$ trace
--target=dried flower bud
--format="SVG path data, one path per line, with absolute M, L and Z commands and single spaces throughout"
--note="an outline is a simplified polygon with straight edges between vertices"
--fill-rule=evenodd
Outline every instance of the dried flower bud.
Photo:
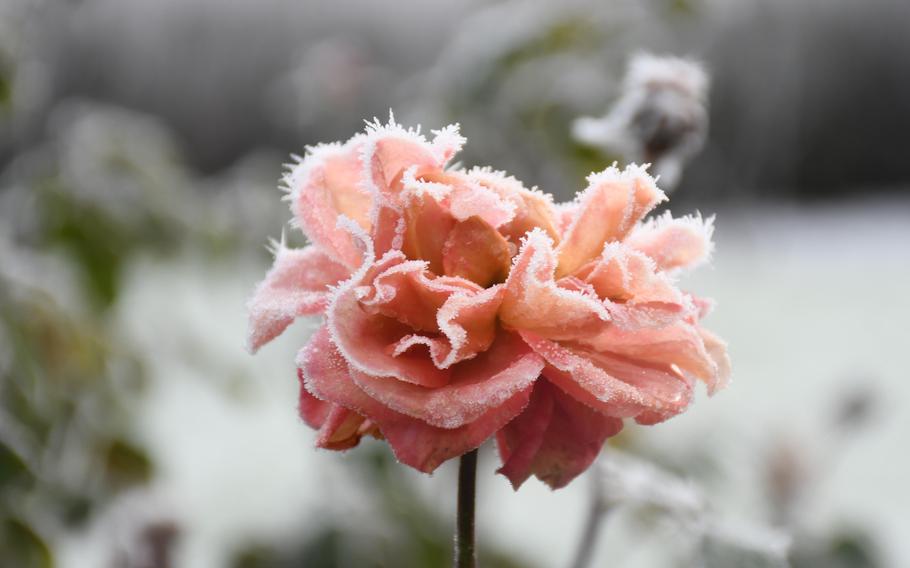
M 678 182 L 685 163 L 699 151 L 704 142 L 708 121 L 706 106 L 708 75 L 698 63 L 686 59 L 639 54 L 631 59 L 623 84 L 622 93 L 610 111 L 602 118 L 582 117 L 573 124 L 573 135 L 578 141 L 600 147 L 609 152 L 619 154 L 627 161 L 651 163 L 665 188 L 672 189 Z

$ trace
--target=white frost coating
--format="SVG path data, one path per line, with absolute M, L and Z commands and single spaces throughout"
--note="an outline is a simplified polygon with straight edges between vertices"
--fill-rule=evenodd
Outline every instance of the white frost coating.
M 433 159 L 435 167 L 442 170 L 447 162 L 460 150 L 466 139 L 459 134 L 459 126 L 455 124 L 433 131 L 434 139 L 430 143 L 420 132 L 420 127 L 406 128 L 396 122 L 390 109 L 388 124 L 382 124 L 378 118 L 374 118 L 373 122 L 366 122 L 366 132 L 355 137 L 361 146 L 358 153 L 361 164 L 361 180 L 359 189 L 372 197 L 372 205 L 369 212 L 370 224 L 374 231 L 378 230 L 382 210 L 389 210 L 398 216 L 402 215 L 402 201 L 408 198 L 408 195 L 390 196 L 381 188 L 373 176 L 372 161 L 377 149 L 378 142 L 382 140 L 396 140 L 410 143 L 424 148 Z M 430 185 L 425 182 L 416 179 L 417 164 L 406 167 L 402 177 L 403 184 L 412 190 L 417 188 L 436 197 L 447 192 L 443 183 Z M 391 246 L 399 250 L 403 244 L 404 227 L 404 219 L 398 219 L 394 235 Z
M 432 130 L 434 138 L 432 143 L 440 161 L 444 165 L 448 163 L 462 148 L 466 142 L 466 138 L 460 134 L 460 125 L 456 123 L 437 130 Z
M 678 238 L 667 244 L 678 248 L 683 244 L 695 244 L 701 248 L 695 258 L 680 268 L 689 269 L 710 263 L 715 247 L 713 240 L 715 215 L 703 218 L 700 212 L 682 217 L 674 218 L 668 210 L 661 215 L 644 221 L 632 231 L 627 240 L 630 246 L 634 248 L 643 248 L 653 240 L 659 238 L 661 234 L 666 234 L 678 229 L 693 238 L 697 243 L 681 243 Z
M 606 263 L 616 260 L 616 265 L 621 271 L 623 288 L 629 289 L 633 283 L 633 276 L 630 272 L 629 262 L 634 259 L 642 263 L 647 276 L 652 282 L 657 281 L 667 291 L 672 291 L 672 301 L 684 305 L 689 305 L 694 309 L 691 299 L 687 299 L 685 295 L 677 289 L 669 275 L 662 271 L 653 259 L 649 256 L 632 248 L 625 242 L 614 241 L 605 244 L 601 257 L 601 262 Z
M 707 72 L 701 63 L 693 59 L 668 56 L 661 56 L 645 53 L 637 53 L 631 60 L 624 82 L 624 89 L 629 90 L 635 89 L 652 84 L 666 83 L 686 92 L 690 96 L 700 101 L 705 100 L 710 82 Z
M 440 202 L 451 194 L 452 188 L 449 184 L 437 182 L 421 180 L 416 178 L 417 166 L 415 165 L 406 169 L 402 176 L 402 183 L 403 189 L 400 195 L 400 200 L 402 204 L 406 204 L 414 199 L 422 198 L 427 195 Z
M 437 323 L 441 331 L 449 341 L 451 350 L 446 358 L 438 362 L 434 358 L 434 364 L 441 369 L 447 368 L 457 362 L 475 357 L 476 353 L 465 354 L 461 352 L 467 339 L 467 331 L 454 321 L 464 308 L 478 306 L 486 303 L 501 302 L 503 285 L 497 285 L 473 294 L 463 293 L 454 294 L 449 297 L 437 313 Z
M 491 191 L 473 180 L 466 179 L 463 186 L 454 191 L 450 199 L 449 211 L 458 221 L 463 221 L 475 215 L 480 217 L 495 229 L 513 220 L 516 210 L 516 204 L 511 200 L 507 199 L 495 192 Z
M 300 202 L 305 199 L 303 192 L 314 181 L 314 177 L 322 174 L 327 160 L 344 157 L 358 145 L 365 135 L 357 134 L 343 144 L 338 142 L 320 144 L 306 147 L 306 151 L 303 157 L 294 154 L 290 155 L 295 162 L 283 165 L 286 170 L 279 183 L 279 188 L 286 193 L 282 199 L 288 202 L 292 213 L 291 226 L 300 230 L 315 244 L 321 245 L 341 256 L 347 256 L 324 234 L 334 229 L 324 225 L 325 220 L 318 216 L 307 220 L 306 209 Z M 364 191 L 359 187 L 351 187 L 353 191 Z M 369 231 L 371 227 L 363 227 Z
M 522 182 L 513 176 L 502 170 L 495 170 L 489 166 L 475 166 L 468 170 L 461 169 L 457 170 L 470 178 L 486 186 L 490 189 L 497 191 L 499 187 L 504 186 L 508 192 L 514 195 L 531 195 L 541 198 L 551 205 L 553 204 L 553 196 L 540 190 L 536 187 L 526 188 Z M 501 197 L 510 197 L 508 194 Z

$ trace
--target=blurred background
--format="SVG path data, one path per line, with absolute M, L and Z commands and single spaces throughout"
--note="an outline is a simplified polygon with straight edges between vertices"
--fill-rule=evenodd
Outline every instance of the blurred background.
M 709 400 L 703 392 L 690 412 L 656 427 L 627 426 L 590 473 L 557 493 L 532 480 L 513 494 L 488 446 L 480 457 L 478 528 L 484 566 L 557 567 L 572 563 L 586 523 L 599 519 L 589 566 L 658 567 L 900 567 L 910 565 L 910 453 L 910 379 L 904 359 L 910 339 L 910 3 L 903 0 L 639 0 L 333 2 L 178 0 L 0 0 L 0 565 L 9 567 L 238 568 L 448 565 L 454 506 L 454 462 L 428 478 L 397 464 L 384 445 L 369 440 L 344 455 L 312 450 L 313 434 L 297 419 L 294 355 L 316 324 L 304 320 L 254 358 L 244 351 L 246 299 L 270 263 L 267 240 L 280 236 L 290 216 L 276 186 L 284 161 L 310 143 L 347 139 L 375 115 L 435 129 L 457 121 L 469 142 L 459 158 L 466 166 L 490 164 L 565 200 L 584 186 L 584 175 L 616 161 L 652 161 L 670 194 L 673 213 L 717 214 L 714 264 L 685 277 L 684 285 L 719 302 L 707 325 L 729 342 L 734 365 L 733 385 Z M 690 57 L 703 63 L 655 59 L 641 53 Z

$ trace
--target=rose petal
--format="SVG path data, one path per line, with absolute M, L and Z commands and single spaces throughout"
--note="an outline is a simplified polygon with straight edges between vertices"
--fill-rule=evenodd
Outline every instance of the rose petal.
M 279 335 L 299 316 L 318 314 L 324 310 L 328 301 L 328 288 L 349 276 L 349 269 L 333 260 L 315 245 L 299 249 L 290 249 L 279 244 L 273 266 L 257 287 L 247 306 L 249 321 L 248 344 L 250 351 L 255 352 L 263 345 Z
M 298 370 L 298 377 L 300 384 L 298 407 L 299 415 L 308 426 L 318 430 L 324 423 L 328 415 L 332 409 L 332 404 L 316 398 L 303 387 L 303 379 Z
M 497 471 L 507 477 L 516 491 L 532 474 L 534 460 L 542 445 L 553 414 L 554 400 L 545 379 L 535 386 L 528 406 L 524 411 L 496 434 L 497 447 L 503 464 Z
M 364 423 L 364 417 L 337 404 L 333 404 L 331 409 L 317 435 L 316 446 L 321 448 L 339 451 L 357 446 L 362 436 L 361 427 Z
M 510 269 L 511 255 L 509 244 L 490 224 L 476 215 L 456 224 L 451 230 L 443 250 L 442 265 L 446 275 L 462 277 L 484 287 L 505 281 Z
M 355 368 L 369 375 L 390 377 L 428 387 L 437 387 L 449 383 L 449 366 L 484 349 L 492 342 L 495 331 L 496 311 L 502 299 L 502 287 L 492 287 L 485 290 L 473 283 L 458 277 L 433 276 L 423 261 L 407 261 L 400 251 L 390 251 L 380 260 L 362 268 L 357 274 L 335 290 L 328 312 L 328 323 L 342 352 Z M 420 345 L 428 347 L 430 357 L 421 349 L 412 349 Z M 425 337 L 414 331 L 431 333 Z
M 639 225 L 629 236 L 626 242 L 629 246 L 642 252 L 652 258 L 660 269 L 669 270 L 694 267 L 707 261 L 713 249 L 712 237 L 714 216 L 704 219 L 699 215 L 673 219 L 668 211 L 664 215 Z
M 456 171 L 449 171 L 423 175 L 421 179 L 446 185 L 449 189 L 446 193 L 446 204 L 453 217 L 461 222 L 473 217 L 480 217 L 486 223 L 495 228 L 512 221 L 515 215 L 516 205 L 510 199 L 505 199 L 498 193 L 481 184 L 476 182 L 462 172 Z
M 535 190 L 528 190 L 515 178 L 504 173 L 486 168 L 474 168 L 464 173 L 468 179 L 498 194 L 501 199 L 511 202 L 514 211 L 511 220 L 501 226 L 495 225 L 501 234 L 517 245 L 523 236 L 535 228 L 541 228 L 555 242 L 559 242 L 559 232 L 556 227 L 556 211 L 549 195 Z
M 665 418 L 677 414 L 687 407 L 691 395 L 691 387 L 683 376 L 674 373 L 672 369 L 651 367 L 639 362 L 622 359 L 608 354 L 586 351 L 578 346 L 568 347 L 528 333 L 522 333 L 522 338 L 549 363 L 543 374 L 548 379 L 574 398 L 607 415 L 617 417 L 635 417 L 643 413 L 657 413 Z
M 377 263 L 371 269 L 355 291 L 360 303 L 368 313 L 379 313 L 395 319 L 418 331 L 438 332 L 437 313 L 449 298 L 455 293 L 475 293 L 482 290 L 477 286 L 460 278 L 437 277 L 428 271 L 426 263 L 419 261 L 407 261 L 401 253 L 393 251 L 387 254 Z
M 352 269 L 358 265 L 360 253 L 349 232 L 337 226 L 338 216 L 343 215 L 353 220 L 367 232 L 371 229 L 370 217 L 373 201 L 371 195 L 362 189 L 362 177 L 363 167 L 359 157 L 363 141 L 361 136 L 356 136 L 343 145 L 334 144 L 317 146 L 309 149 L 304 159 L 290 171 L 284 180 L 290 191 L 290 201 L 295 220 L 311 242 L 330 252 L 337 261 Z
M 623 329 L 616 326 L 606 329 L 597 335 L 578 340 L 594 351 L 603 351 L 660 366 L 675 366 L 684 373 L 705 383 L 710 391 L 715 389 L 714 385 L 722 383 L 723 372 L 707 350 L 702 335 L 697 327 L 685 322 L 679 321 L 662 328 L 633 330 Z M 725 361 L 721 355 L 721 362 Z
M 497 328 L 497 311 L 502 299 L 502 286 L 497 286 L 475 293 L 457 293 L 450 296 L 436 314 L 437 322 L 441 336 L 431 336 L 412 334 L 405 336 L 394 345 L 393 356 L 399 356 L 415 346 L 422 345 L 429 349 L 430 359 L 438 369 L 447 369 L 456 363 L 473 357 L 489 348 L 496 336 Z
M 557 251 L 559 262 L 557 276 L 561 277 L 572 273 L 600 253 L 606 242 L 622 240 L 643 217 L 657 204 L 667 198 L 657 187 L 653 178 L 641 167 L 629 166 L 622 173 L 613 167 L 588 177 L 589 185 L 578 197 L 578 205 L 572 222 L 567 229 Z
M 344 450 L 358 445 L 360 438 L 365 434 L 370 433 L 375 436 L 366 420 L 361 416 L 339 405 L 318 399 L 306 390 L 302 374 L 298 371 L 298 378 L 300 383 L 299 396 L 299 412 L 301 417 L 307 425 L 319 431 L 316 440 L 316 447 L 334 450 Z
M 658 271 L 653 261 L 643 253 L 633 250 L 619 242 L 612 242 L 605 246 L 600 258 L 587 264 L 576 272 L 576 276 L 592 286 L 598 297 L 602 299 L 615 324 L 630 328 L 664 326 L 695 311 L 695 306 L 670 280 L 666 275 Z
M 706 382 L 708 389 L 708 394 L 712 395 L 728 385 L 732 371 L 732 365 L 727 350 L 727 343 L 711 332 L 699 326 L 698 330 L 707 352 L 715 364 L 716 371 L 712 378 Z
M 446 460 L 456 457 L 476 448 L 523 410 L 529 399 L 531 389 L 521 390 L 495 408 L 484 413 L 475 421 L 454 429 L 447 429 L 431 426 L 420 420 L 395 412 L 368 395 L 351 380 L 346 362 L 333 344 L 328 330 L 323 326 L 311 339 L 298 356 L 298 365 L 305 380 L 306 388 L 316 396 L 343 406 L 370 419 L 386 438 L 399 461 L 426 473 L 430 473 Z
M 411 351 L 396 353 L 396 343 L 413 332 L 413 328 L 392 317 L 379 313 L 374 309 L 372 314 L 361 303 L 361 299 L 376 302 L 377 290 L 371 290 L 369 285 L 376 276 L 407 262 L 399 251 L 390 251 L 377 262 L 366 265 L 353 277 L 337 288 L 327 310 L 327 323 L 333 334 L 334 341 L 351 365 L 365 373 L 378 376 L 386 376 L 430 387 L 446 385 L 449 381 L 450 370 L 437 368 L 425 353 Z M 397 290 L 381 287 L 378 292 L 386 297 Z M 411 261 L 408 265 L 418 265 L 422 268 L 422 263 Z
M 506 291 L 500 312 L 501 320 L 508 328 L 532 332 L 553 339 L 568 339 L 597 332 L 608 324 L 610 317 L 603 305 L 597 298 L 577 290 L 558 286 L 554 278 L 556 258 L 551 241 L 541 229 L 534 229 L 527 235 L 515 260 L 505 286 Z
M 433 142 L 429 142 L 418 131 L 404 128 L 391 118 L 388 124 L 383 125 L 378 122 L 368 124 L 367 133 L 363 138 L 361 157 L 364 168 L 365 185 L 368 191 L 391 198 L 392 202 L 396 203 L 396 197 L 402 190 L 402 179 L 406 171 L 412 169 L 417 174 L 439 171 L 461 146 L 464 140 L 458 133 L 456 125 L 436 132 Z
M 599 454 L 606 439 L 620 432 L 623 425 L 620 419 L 604 415 L 577 401 L 546 381 L 539 381 L 535 386 L 528 408 L 517 418 L 505 426 L 497 435 L 497 443 L 504 463 L 498 472 L 507 476 L 516 490 L 532 473 L 554 489 L 563 487 L 588 468 Z
M 544 366 L 543 360 L 530 349 L 516 334 L 501 334 L 489 349 L 474 359 L 458 364 L 453 370 L 453 377 L 449 384 L 439 388 L 429 389 L 386 377 L 376 377 L 355 371 L 351 373 L 352 378 L 366 393 L 393 410 L 420 419 L 433 426 L 450 429 L 459 427 L 476 420 L 485 413 L 503 404 L 517 393 L 530 388 Z
M 445 244 L 457 221 L 449 213 L 430 193 L 414 194 L 408 193 L 403 199 L 404 204 L 403 217 L 405 226 L 403 237 L 402 250 L 410 259 L 427 261 L 431 270 L 437 274 L 444 274 L 444 268 L 443 259 Z

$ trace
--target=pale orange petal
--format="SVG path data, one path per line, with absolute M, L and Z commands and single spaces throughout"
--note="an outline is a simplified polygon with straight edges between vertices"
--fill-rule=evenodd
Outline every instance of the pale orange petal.
M 601 253 L 606 242 L 622 240 L 643 217 L 658 203 L 667 198 L 656 185 L 652 177 L 642 168 L 631 166 L 622 172 L 610 167 L 603 172 L 589 176 L 589 185 L 579 196 L 573 219 L 564 234 L 557 251 L 559 262 L 557 277 L 570 274 Z
M 630 234 L 626 242 L 629 246 L 642 252 L 652 258 L 658 267 L 663 270 L 671 270 L 681 268 L 690 268 L 703 263 L 709 258 L 712 251 L 713 217 L 704 220 L 700 215 L 674 218 L 668 213 L 640 225 Z
M 459 222 L 452 228 L 443 250 L 442 262 L 445 275 L 462 277 L 484 287 L 504 281 L 508 275 L 511 262 L 511 254 L 509 244 L 494 228 L 478 216 L 474 216 Z
M 500 313 L 501 322 L 510 329 L 532 332 L 553 339 L 568 339 L 597 332 L 609 324 L 610 316 L 597 297 L 578 290 L 559 286 L 554 279 L 556 258 L 551 239 L 540 229 L 534 229 L 526 237 L 512 267 L 509 277 L 505 284 L 506 290 Z
M 348 232 L 336 225 L 340 215 L 350 218 L 368 232 L 371 228 L 370 214 L 373 203 L 372 196 L 362 188 L 362 177 L 363 169 L 360 157 L 362 138 L 358 136 L 342 145 L 323 145 L 310 148 L 307 154 L 298 165 L 294 166 L 285 178 L 290 194 L 290 203 L 296 222 L 311 241 L 331 253 L 335 259 L 351 269 L 357 267 L 360 256 L 356 243 Z

